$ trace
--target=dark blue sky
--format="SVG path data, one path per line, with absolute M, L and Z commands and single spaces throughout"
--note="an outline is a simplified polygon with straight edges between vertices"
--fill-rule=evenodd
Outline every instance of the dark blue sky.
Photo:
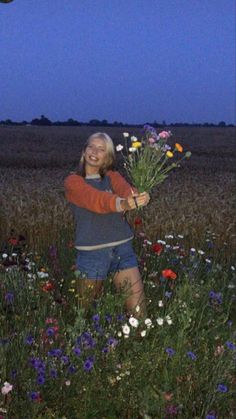
M 235 0 L 17 0 L 8 4 L 0 4 L 0 119 L 30 120 L 43 114 L 52 120 L 66 120 L 71 117 L 81 121 L 87 121 L 94 118 L 133 123 L 140 123 L 166 120 L 166 122 L 218 122 L 223 120 L 228 123 L 235 123 Z

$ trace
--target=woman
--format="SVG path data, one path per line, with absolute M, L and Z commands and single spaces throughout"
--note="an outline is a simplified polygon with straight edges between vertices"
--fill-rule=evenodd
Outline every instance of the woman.
M 128 292 L 126 302 L 127 312 L 132 313 L 138 305 L 141 309 L 140 314 L 144 311 L 144 291 L 136 257 L 132 247 L 133 233 L 124 216 L 125 212 L 148 204 L 150 198 L 147 192 L 138 194 L 117 171 L 113 171 L 115 159 L 115 153 L 113 141 L 107 134 L 98 132 L 90 136 L 85 145 L 80 162 L 78 173 L 69 175 L 65 180 L 66 198 L 71 204 L 76 224 L 76 233 L 75 246 L 78 250 L 76 265 L 80 278 L 80 295 L 82 294 L 84 307 L 91 301 L 85 299 L 86 294 L 90 293 L 90 299 L 98 296 L 101 291 L 103 283 L 109 273 L 114 273 L 114 283 L 118 291 L 124 289 Z

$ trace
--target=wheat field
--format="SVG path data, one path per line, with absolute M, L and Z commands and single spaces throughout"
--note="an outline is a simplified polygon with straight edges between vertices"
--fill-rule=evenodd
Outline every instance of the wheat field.
M 63 181 L 66 176 L 77 168 L 82 146 L 90 134 L 99 131 L 106 131 L 113 139 L 116 144 L 123 142 L 122 132 L 127 131 L 132 135 L 140 136 L 141 129 L 126 127 L 37 127 L 33 126 L 7 127 L 1 126 L 0 131 L 0 175 L 1 179 L 0 226 L 1 245 L 10 235 L 13 228 L 16 235 L 21 234 L 25 236 L 30 248 L 40 251 L 49 245 L 57 243 L 61 240 L 72 240 L 74 226 L 69 207 L 64 198 Z M 151 240 L 162 239 L 167 234 L 182 234 L 189 246 L 201 247 L 207 231 L 214 236 L 217 253 L 223 253 L 227 259 L 233 259 L 236 233 L 235 226 L 235 176 L 236 158 L 235 141 L 236 127 L 223 128 L 213 127 L 170 127 L 173 134 L 172 143 L 178 142 L 182 144 L 184 149 L 192 151 L 192 157 L 172 173 L 166 181 L 152 193 L 150 205 L 141 214 L 143 221 L 141 228 Z M 133 216 L 129 216 L 132 223 Z

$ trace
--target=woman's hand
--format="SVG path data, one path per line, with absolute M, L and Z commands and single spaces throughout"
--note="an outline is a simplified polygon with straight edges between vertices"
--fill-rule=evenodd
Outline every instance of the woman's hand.
M 125 211 L 131 210 L 144 206 L 148 204 L 150 200 L 150 197 L 148 193 L 146 192 L 142 192 L 144 193 L 137 194 L 133 194 L 128 196 L 128 198 L 122 201 L 121 202 L 121 208 Z

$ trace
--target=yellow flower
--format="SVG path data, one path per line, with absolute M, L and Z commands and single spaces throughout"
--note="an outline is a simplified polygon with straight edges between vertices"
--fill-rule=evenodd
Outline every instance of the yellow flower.
M 172 158 L 173 157 L 173 153 L 171 151 L 167 151 L 166 154 L 166 155 L 168 158 Z
M 136 141 L 132 143 L 132 147 L 136 148 L 140 148 L 142 145 L 142 143 L 138 141 Z
M 181 153 L 183 152 L 183 147 L 178 143 L 176 143 L 175 146 L 176 150 Z

